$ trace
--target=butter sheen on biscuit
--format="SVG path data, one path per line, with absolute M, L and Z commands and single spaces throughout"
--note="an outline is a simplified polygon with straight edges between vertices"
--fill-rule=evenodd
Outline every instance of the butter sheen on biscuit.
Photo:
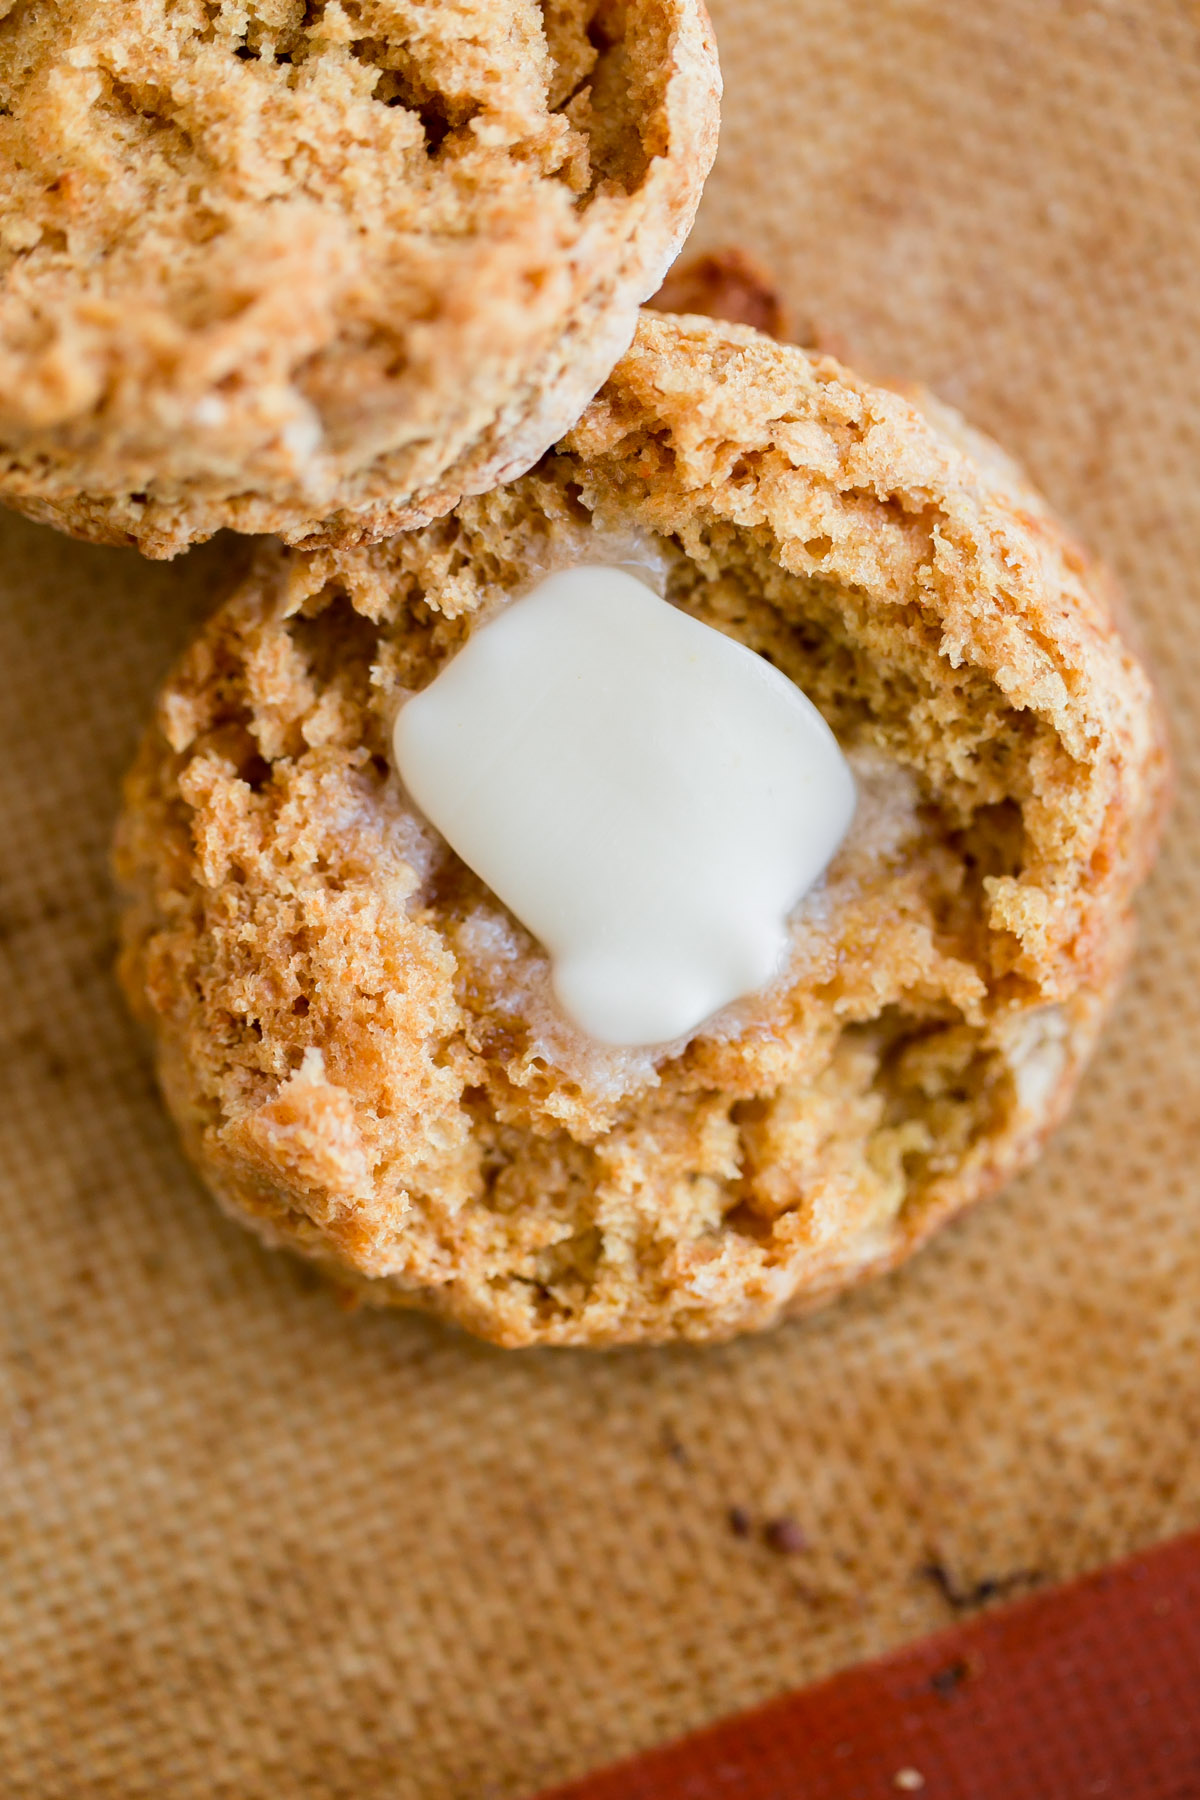
M 1099 577 L 1008 460 L 945 411 L 867 384 L 837 363 L 735 325 L 645 313 L 633 346 L 574 430 L 528 474 L 419 531 L 372 546 L 301 554 L 267 547 L 169 679 L 127 787 L 117 863 L 126 895 L 122 981 L 154 1039 L 163 1088 L 189 1154 L 225 1208 L 269 1242 L 301 1252 L 371 1301 L 422 1308 L 503 1345 L 707 1341 L 765 1327 L 904 1260 L 941 1224 L 1024 1167 L 1065 1110 L 1130 950 L 1133 893 L 1153 854 L 1167 779 L 1161 723 L 1147 678 L 1114 627 Z M 407 806 L 388 760 L 389 729 L 401 696 L 424 686 L 467 637 L 475 615 L 554 568 L 624 543 L 651 544 L 663 560 L 669 599 L 775 662 L 817 703 L 854 767 L 861 802 L 854 826 L 823 881 L 798 908 L 785 976 L 664 1051 L 604 1051 L 571 1031 L 552 1007 L 540 948 Z

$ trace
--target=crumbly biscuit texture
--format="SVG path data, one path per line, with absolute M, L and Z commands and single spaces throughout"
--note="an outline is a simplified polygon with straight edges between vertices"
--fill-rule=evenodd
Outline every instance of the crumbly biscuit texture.
M 301 541 L 356 542 L 422 523 L 527 467 L 576 419 L 632 338 L 638 303 L 654 290 L 688 230 L 715 149 L 720 80 L 703 0 L 245 0 L 62 0 L 0 7 L 0 499 L 76 534 L 168 556 L 224 526 Z
M 1131 896 L 1153 849 L 1167 766 L 1152 692 L 1100 600 L 1092 572 L 1012 466 L 909 401 L 745 327 L 645 314 L 633 347 L 571 435 L 531 473 L 417 533 L 345 552 L 266 551 L 170 678 L 128 786 L 117 860 L 127 895 L 122 978 L 156 1041 L 163 1085 L 191 1155 L 224 1205 L 271 1243 L 299 1249 L 372 1299 L 429 1309 L 501 1344 L 709 1340 L 764 1326 L 905 1258 L 936 1226 L 1025 1165 L 1066 1105 L 1129 948 Z M 410 809 L 388 763 L 389 725 L 403 696 L 428 682 L 483 615 L 556 565 L 633 554 L 657 558 L 670 600 L 771 659 L 808 692 L 836 731 L 860 781 L 858 818 L 825 880 L 796 912 L 790 961 L 773 988 L 721 1014 L 687 1041 L 652 1051 L 603 1051 L 570 1032 L 552 1007 L 541 950 Z

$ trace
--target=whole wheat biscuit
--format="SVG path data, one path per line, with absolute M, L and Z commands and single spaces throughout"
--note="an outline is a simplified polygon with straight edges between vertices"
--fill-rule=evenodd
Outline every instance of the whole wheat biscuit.
M 737 245 L 684 257 L 672 267 L 661 287 L 648 303 L 654 310 L 677 314 L 701 315 L 735 323 L 750 325 L 780 340 L 793 338 L 792 322 L 775 280 L 760 260 Z
M 443 514 L 460 498 L 520 474 L 574 421 L 632 338 L 638 304 L 655 289 L 688 230 L 715 150 L 720 80 L 703 0 L 255 0 L 220 7 L 203 0 L 57 0 L 56 5 L 0 5 L 0 498 L 73 534 L 168 556 L 224 527 L 302 542 L 364 542 Z
M 426 1308 L 502 1344 L 707 1340 L 760 1327 L 904 1259 L 934 1228 L 1026 1164 L 1067 1103 L 1129 949 L 1132 893 L 1152 854 L 1165 787 L 1166 754 L 1149 682 L 1116 633 L 1088 564 L 998 451 L 836 364 L 738 326 L 645 314 L 633 346 L 573 433 L 531 473 L 425 529 L 372 547 L 303 555 L 267 548 L 170 677 L 128 785 L 117 860 L 126 895 L 122 980 L 155 1038 L 162 1084 L 191 1156 L 225 1207 L 269 1243 L 298 1249 L 376 1301 Z M 389 765 L 389 725 L 400 692 L 421 688 L 466 639 L 476 615 L 550 568 L 634 544 L 658 548 L 673 602 L 766 655 L 810 693 L 859 775 L 859 816 L 824 882 L 796 912 L 790 965 L 775 985 L 662 1052 L 606 1052 L 572 1033 L 552 1007 L 540 948 L 410 809 Z

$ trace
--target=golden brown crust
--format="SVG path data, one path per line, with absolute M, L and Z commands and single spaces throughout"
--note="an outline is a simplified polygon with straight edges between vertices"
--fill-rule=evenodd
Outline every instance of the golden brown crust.
M 169 556 L 225 526 L 300 542 L 364 542 L 426 521 L 528 467 L 578 415 L 632 338 L 638 303 L 656 287 L 689 228 L 715 148 L 720 80 L 703 0 L 403 0 L 257 0 L 236 9 L 183 0 L 62 0 L 56 6 L 0 8 L 0 201 L 0 499 L 76 535 Z
M 1156 839 L 1167 761 L 1148 680 L 1118 637 L 1080 556 L 1009 463 L 952 421 L 749 329 L 645 313 L 634 345 L 573 433 L 530 474 L 424 530 L 374 547 L 301 556 L 269 548 L 170 679 L 128 786 L 117 861 L 127 895 L 122 978 L 156 1040 L 164 1088 L 191 1154 L 224 1205 L 267 1240 L 302 1251 L 374 1300 L 423 1307 L 503 1344 L 707 1340 L 765 1326 L 907 1256 L 931 1230 L 1026 1163 L 1066 1105 L 1129 949 L 1130 902 Z M 790 966 L 779 984 L 662 1054 L 602 1052 L 572 1036 L 547 1002 L 545 958 L 481 884 L 408 811 L 388 764 L 388 726 L 399 694 L 425 684 L 470 631 L 471 616 L 556 563 L 617 552 L 632 539 L 660 550 L 672 600 L 770 657 L 822 707 L 859 773 L 860 814 L 824 885 L 797 913 Z
M 733 246 L 683 259 L 672 267 L 658 292 L 647 302 L 654 310 L 676 314 L 698 315 L 757 328 L 778 340 L 787 340 L 793 336 L 790 318 L 775 281 L 765 265 L 746 250 Z

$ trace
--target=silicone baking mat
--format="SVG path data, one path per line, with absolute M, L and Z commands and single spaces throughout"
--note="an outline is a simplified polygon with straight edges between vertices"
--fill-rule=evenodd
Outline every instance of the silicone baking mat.
M 1165 854 L 1144 901 L 1142 953 L 1076 1110 L 1035 1176 L 957 1225 L 898 1278 L 771 1336 L 712 1351 L 499 1354 L 418 1319 L 348 1312 L 303 1268 L 260 1250 L 207 1203 L 182 1164 L 112 984 L 107 849 L 117 783 L 157 680 L 215 590 L 227 551 L 215 546 L 169 568 L 78 546 L 9 517 L 0 522 L 0 1269 L 4 1396 L 0 1461 L 0 1789 L 7 1799 L 498 1800 L 525 1795 L 917 1638 L 993 1600 L 1038 1590 L 1200 1523 L 1200 788 L 1200 131 L 1200 14 L 1182 0 L 719 0 L 713 7 L 728 82 L 724 142 L 698 236 L 749 247 L 777 270 L 803 333 L 878 374 L 921 379 L 1005 440 L 1121 577 L 1171 710 L 1182 783 Z
M 821 1683 L 542 1796 L 542 1800 L 872 1800 L 891 1794 L 925 1794 L 928 1800 L 1087 1800 L 1193 1800 L 1200 1791 L 1200 1538 L 1190 1537 L 932 1638 L 875 1663 L 857 1666 Z

